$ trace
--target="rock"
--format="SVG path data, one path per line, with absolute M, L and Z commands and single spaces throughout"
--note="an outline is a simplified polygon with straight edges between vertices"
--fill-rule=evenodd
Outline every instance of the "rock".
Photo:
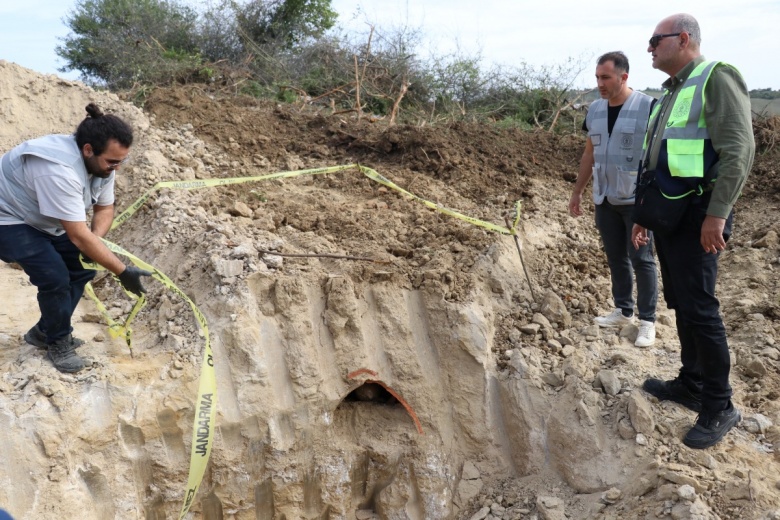
M 601 335 L 601 328 L 597 325 L 590 325 L 582 329 L 582 335 L 588 338 L 599 338 Z
M 655 422 L 651 405 L 639 389 L 632 391 L 628 399 L 628 411 L 632 426 L 638 432 L 647 436 L 651 435 L 655 429 Z
M 466 504 L 481 493 L 483 486 L 483 482 L 480 478 L 468 480 L 463 479 L 458 483 L 457 492 L 457 499 L 456 503 L 462 506 Z
M 490 513 L 490 508 L 488 507 L 483 507 L 473 515 L 470 519 L 471 520 L 484 520 Z
M 621 497 L 622 493 L 619 488 L 611 488 L 605 492 L 601 496 L 601 501 L 608 504 L 613 504 L 618 501 Z
M 542 380 L 549 385 L 554 387 L 558 387 L 563 386 L 564 382 L 563 377 L 556 372 L 548 372 L 542 375 Z
M 751 488 L 747 480 L 730 480 L 726 482 L 723 492 L 723 495 L 730 500 L 751 499 Z
M 704 486 L 697 480 L 688 474 L 682 472 L 687 470 L 685 468 L 679 467 L 679 471 L 672 469 L 663 469 L 658 472 L 659 477 L 678 485 L 690 485 L 699 493 L 700 493 L 706 490 L 706 486 Z
M 535 313 L 532 318 L 532 323 L 535 323 L 539 325 L 544 329 L 552 329 L 552 324 L 543 314 L 539 313 Z
M 588 426 L 592 426 L 595 425 L 595 420 L 594 415 L 589 407 L 585 403 L 584 401 L 580 400 L 577 404 L 576 411 L 581 424 Z
M 536 502 L 537 510 L 542 520 L 566 520 L 565 509 L 564 503 L 562 499 L 556 497 L 546 496 L 539 496 Z
M 677 492 L 676 494 L 677 487 L 671 484 L 666 483 L 658 487 L 658 498 L 661 500 L 674 500 L 677 496 Z
M 776 248 L 780 243 L 777 232 L 773 230 L 769 230 L 766 235 L 752 243 L 752 247 L 757 248 Z
M 103 316 L 97 311 L 86 311 L 81 317 L 81 321 L 87 323 L 103 323 Z
M 470 461 L 466 461 L 463 466 L 461 478 L 466 480 L 470 480 L 479 479 L 481 475 L 474 463 Z
M 520 378 L 525 377 L 528 372 L 529 368 L 528 364 L 525 360 L 522 355 L 513 355 L 509 361 L 509 366 L 513 368 L 517 373 Z
M 761 414 L 756 414 L 743 420 L 742 427 L 749 432 L 755 434 L 764 433 L 773 425 L 770 419 Z
M 269 268 L 276 269 L 280 269 L 283 265 L 283 257 L 278 255 L 268 254 L 262 254 L 262 260 Z
M 702 466 L 712 470 L 717 469 L 718 464 L 715 458 L 711 454 L 706 451 L 702 450 L 692 450 L 693 452 L 691 455 L 693 460 L 698 464 Z
M 743 365 L 745 372 L 749 377 L 760 378 L 764 377 L 767 373 L 767 370 L 764 364 L 760 359 L 756 358 L 752 358 Z
M 224 278 L 228 278 L 238 276 L 243 272 L 244 264 L 244 260 L 228 260 L 217 257 L 216 258 L 212 257 L 212 263 L 214 267 L 214 271 L 220 276 Z
M 458 484 L 456 504 L 465 505 L 482 491 L 483 484 L 479 470 L 472 461 L 465 461 L 461 474 L 461 479 Z
M 257 252 L 251 244 L 242 244 L 230 250 L 230 256 L 233 258 L 242 258 L 240 259 L 249 258 L 253 258 L 257 256 Z
M 614 458 L 607 447 L 613 445 L 606 427 L 598 414 L 598 393 L 585 390 L 584 395 L 573 395 L 582 393 L 582 385 L 568 384 L 558 394 L 560 402 L 566 405 L 551 408 L 546 424 L 548 434 L 544 449 L 546 458 L 568 485 L 579 493 L 590 493 L 599 492 L 619 484 L 624 477 L 621 465 L 610 463 Z M 592 423 L 587 420 L 590 416 Z
M 606 369 L 600 371 L 597 376 L 599 383 L 607 395 L 617 395 L 621 388 L 621 383 L 615 372 L 611 370 Z
M 638 445 L 645 446 L 646 446 L 648 442 L 647 438 L 644 434 L 640 433 L 639 432 L 636 436 L 635 441 Z
M 229 211 L 231 215 L 236 216 L 240 216 L 250 218 L 253 216 L 253 210 L 245 203 L 240 201 L 236 201 L 233 206 Z
M 503 515 L 506 509 L 498 503 L 496 502 L 495 502 L 490 506 L 491 512 L 495 517 L 500 519 Z
M 629 488 L 626 490 L 626 494 L 630 492 L 630 496 L 643 496 L 655 489 L 657 484 L 657 478 L 647 476 L 643 476 L 628 483 Z
M 551 339 L 547 341 L 547 345 L 552 351 L 556 353 L 560 353 L 562 350 L 562 345 L 558 341 L 554 339 Z
M 566 358 L 562 364 L 563 371 L 567 375 L 573 375 L 583 379 L 589 374 L 590 374 L 593 367 L 592 361 L 588 357 L 588 350 L 584 349 L 577 349 L 576 347 L 568 346 L 564 348 L 564 354 Z M 567 349 L 574 349 L 570 355 L 566 355 Z
M 563 300 L 552 290 L 548 290 L 545 294 L 542 301 L 540 309 L 540 313 L 546 317 L 550 322 L 557 323 L 566 329 L 571 326 L 572 320 L 571 314 L 569 313 Z
M 539 324 L 535 323 L 528 324 L 522 325 L 518 329 L 523 333 L 529 335 L 536 335 L 539 331 L 541 327 Z
M 562 346 L 566 347 L 569 346 L 574 346 L 574 341 L 566 335 L 569 331 L 563 331 L 559 340 Z
M 672 507 L 670 514 L 673 520 L 713 520 L 718 518 L 706 504 L 697 498 L 695 501 L 691 502 L 683 501 L 679 502 Z
M 696 491 L 692 486 L 688 485 L 683 485 L 678 488 L 677 492 L 679 497 L 684 500 L 689 501 L 693 501 L 696 497 Z
M 635 342 L 639 330 L 637 325 L 633 324 L 627 324 L 621 328 L 619 333 L 619 337 L 628 339 L 632 342 Z
M 634 438 L 636 436 L 636 432 L 631 424 L 630 420 L 624 416 L 618 423 L 617 427 L 619 436 L 626 440 Z

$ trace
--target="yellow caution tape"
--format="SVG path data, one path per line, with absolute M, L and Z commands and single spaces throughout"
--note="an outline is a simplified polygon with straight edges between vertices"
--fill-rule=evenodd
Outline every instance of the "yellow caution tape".
M 214 423 L 216 408 L 216 381 L 213 358 L 206 320 L 202 313 L 187 295 L 182 291 L 163 273 L 129 253 L 116 244 L 103 240 L 109 249 L 115 253 L 128 257 L 134 265 L 152 272 L 153 277 L 188 302 L 205 337 L 204 363 L 202 363 L 193 429 L 188 485 L 179 519 L 183 518 L 189 510 L 202 480 L 210 455 L 213 441 Z M 309 175 L 326 174 L 356 168 L 368 178 L 415 200 L 434 210 L 469 223 L 498 233 L 515 235 L 520 216 L 520 200 L 516 204 L 516 217 L 511 229 L 469 216 L 422 198 L 400 187 L 374 170 L 357 164 L 281 172 L 266 175 L 234 178 L 167 181 L 157 183 L 113 220 L 111 231 L 131 218 L 156 191 L 164 188 L 189 190 Z M 147 301 L 144 296 L 139 298 L 126 319 L 121 324 L 111 318 L 89 283 L 85 290 L 94 301 L 109 325 L 109 331 L 112 337 L 124 337 L 130 349 L 132 331 L 129 325 Z M 84 267 L 96 269 L 101 267 L 94 263 L 87 264 L 82 261 Z
M 405 190 L 372 169 L 359 165 L 357 166 L 365 176 L 383 185 L 408 196 L 422 203 L 432 209 L 475 225 L 481 227 L 503 234 L 513 234 L 512 230 L 505 227 L 496 225 L 492 223 L 471 217 L 445 207 L 422 198 Z
M 129 349 L 132 351 L 131 339 L 132 331 L 128 324 L 133 320 L 135 316 L 146 303 L 145 296 L 138 298 L 127 318 L 121 323 L 114 320 L 108 312 L 105 306 L 96 295 L 90 282 L 85 287 L 85 292 L 94 302 L 98 310 L 108 324 L 109 332 L 111 338 L 124 337 Z
M 367 177 L 376 182 L 410 197 L 437 211 L 489 230 L 503 234 L 514 234 L 514 225 L 511 229 L 468 216 L 425 199 L 403 189 L 396 184 L 372 169 L 358 164 L 350 164 L 338 166 L 281 172 L 259 176 L 241 177 L 234 178 L 167 181 L 157 183 L 114 219 L 111 229 L 115 229 L 134 215 L 156 191 L 164 188 L 192 190 L 201 188 L 222 186 L 282 178 L 289 178 L 299 176 L 333 173 L 349 169 L 356 168 Z M 519 209 L 520 201 L 518 201 L 515 225 L 519 219 Z
M 156 191 L 163 188 L 193 190 L 202 188 L 222 186 L 275 179 L 309 175 L 332 173 L 357 167 L 353 164 L 330 167 L 281 172 L 259 176 L 217 179 L 209 179 L 166 181 L 158 183 L 148 190 L 128 208 L 115 218 L 110 229 L 114 229 L 129 219 L 150 197 Z

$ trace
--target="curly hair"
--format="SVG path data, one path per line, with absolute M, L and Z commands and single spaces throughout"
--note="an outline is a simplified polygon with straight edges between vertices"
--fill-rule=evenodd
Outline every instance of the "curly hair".
M 133 131 L 129 124 L 117 116 L 110 114 L 104 114 L 100 108 L 94 102 L 86 106 L 87 116 L 78 126 L 75 133 L 76 141 L 79 149 L 83 149 L 84 145 L 90 143 L 95 154 L 100 156 L 106 148 L 108 141 L 113 139 L 119 142 L 122 146 L 129 148 L 133 142 Z

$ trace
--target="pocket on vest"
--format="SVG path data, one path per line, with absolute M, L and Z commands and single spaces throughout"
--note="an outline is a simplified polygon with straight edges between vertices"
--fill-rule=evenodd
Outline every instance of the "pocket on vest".
M 637 170 L 619 167 L 617 171 L 617 182 L 616 191 L 617 196 L 624 199 L 633 198 L 635 191 L 637 176 Z

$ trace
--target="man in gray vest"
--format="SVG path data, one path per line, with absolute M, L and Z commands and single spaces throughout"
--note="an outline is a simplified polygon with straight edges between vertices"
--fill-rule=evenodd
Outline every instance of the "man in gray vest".
M 631 218 L 637 174 L 648 117 L 654 100 L 649 96 L 631 89 L 627 84 L 629 65 L 627 57 L 620 51 L 603 54 L 597 61 L 596 78 L 601 98 L 591 104 L 583 126 L 588 135 L 574 189 L 569 202 L 569 212 L 574 218 L 582 215 L 582 197 L 588 182 L 593 178 L 593 198 L 595 205 L 595 222 L 603 243 L 611 275 L 613 301 L 616 308 L 610 314 L 594 318 L 600 327 L 620 327 L 634 322 L 633 275 L 636 276 L 639 327 L 635 345 L 639 347 L 650 347 L 655 341 L 655 319 L 657 296 L 657 274 L 650 241 L 637 250 L 631 245 L 631 231 L 633 224 Z
M 99 239 L 109 231 L 113 218 L 115 173 L 127 159 L 133 139 L 132 129 L 124 121 L 114 115 L 104 115 L 94 103 L 86 107 L 88 115 L 78 127 L 74 135 L 50 135 L 24 142 L 0 157 L 0 261 L 18 263 L 38 289 L 37 299 L 41 315 L 39 321 L 23 336 L 28 343 L 47 350 L 48 357 L 59 371 L 71 373 L 80 371 L 86 365 L 74 350 L 84 342 L 72 337 L 71 319 L 86 284 L 95 276 L 95 271 L 82 266 L 79 257 L 82 253 L 115 274 L 125 289 L 138 295 L 145 292 L 139 277 L 152 274 L 131 266 L 127 267 Z M 87 225 L 87 212 L 93 209 L 91 226 Z
M 665 92 L 654 108 L 649 122 L 645 156 L 642 163 L 641 186 L 656 186 L 668 204 L 682 204 L 666 212 L 680 215 L 679 222 L 670 230 L 654 233 L 663 280 L 664 296 L 668 307 L 675 310 L 677 329 L 681 347 L 681 367 L 677 378 L 667 381 L 650 378 L 643 383 L 644 390 L 659 399 L 673 401 L 699 413 L 694 425 L 686 434 L 682 442 L 692 448 L 705 448 L 716 444 L 740 419 L 740 414 L 731 401 L 732 391 L 729 382 L 730 356 L 726 333 L 715 292 L 719 256 L 731 234 L 734 205 L 739 196 L 752 165 L 755 148 L 749 94 L 743 78 L 735 68 L 725 63 L 706 60 L 700 53 L 701 34 L 698 22 L 689 14 L 678 14 L 662 19 L 648 43 L 653 67 L 670 75 L 664 83 Z M 642 247 L 648 242 L 647 229 L 635 224 L 632 234 L 635 246 Z

